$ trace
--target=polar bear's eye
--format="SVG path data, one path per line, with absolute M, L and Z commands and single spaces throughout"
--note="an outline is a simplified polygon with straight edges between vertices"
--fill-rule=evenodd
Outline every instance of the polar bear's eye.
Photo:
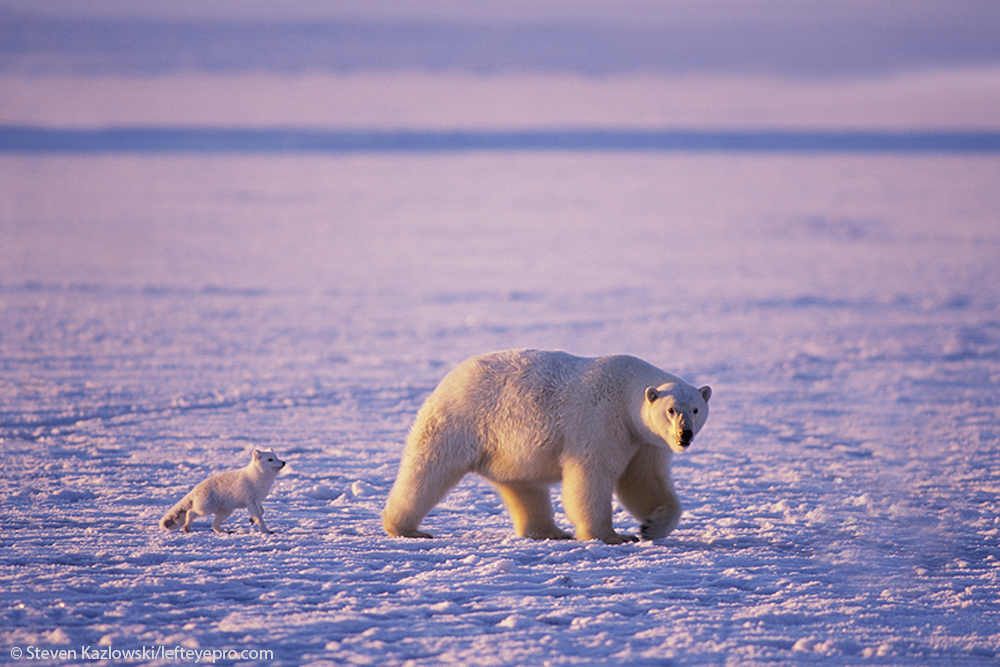
M 671 407 L 672 408 L 668 408 L 668 414 L 673 415 L 675 414 L 675 410 Z
M 698 409 L 696 408 L 693 409 L 693 414 L 698 414 Z

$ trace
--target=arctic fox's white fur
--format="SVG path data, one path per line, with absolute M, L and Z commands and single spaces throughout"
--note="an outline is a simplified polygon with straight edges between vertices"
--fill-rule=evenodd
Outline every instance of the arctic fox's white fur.
M 162 529 L 173 530 L 179 528 L 183 517 L 183 531 L 190 532 L 192 519 L 199 516 L 215 515 L 212 527 L 216 533 L 223 533 L 221 525 L 236 509 L 247 508 L 252 522 L 256 524 L 262 533 L 272 533 L 264 523 L 262 502 L 269 492 L 280 470 L 285 466 L 285 462 L 278 459 L 273 449 L 264 451 L 254 449 L 250 463 L 244 468 L 215 475 L 200 483 L 164 515 L 159 524 Z

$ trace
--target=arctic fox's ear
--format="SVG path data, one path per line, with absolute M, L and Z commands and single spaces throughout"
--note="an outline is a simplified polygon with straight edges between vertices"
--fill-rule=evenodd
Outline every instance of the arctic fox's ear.
M 651 403 L 656 401 L 659 397 L 659 391 L 654 387 L 647 387 L 645 394 L 647 401 Z
M 712 393 L 712 390 L 710 386 L 706 385 L 699 389 L 699 392 L 702 396 L 705 402 L 707 403 L 711 397 Z
M 261 456 L 261 451 L 255 448 L 253 451 L 253 460 L 259 460 Z

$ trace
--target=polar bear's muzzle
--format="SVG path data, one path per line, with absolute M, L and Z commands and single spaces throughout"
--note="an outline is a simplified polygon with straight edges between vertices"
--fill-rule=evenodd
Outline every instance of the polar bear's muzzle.
M 679 447 L 686 449 L 691 443 L 695 434 L 689 429 L 684 429 L 681 433 L 678 442 Z

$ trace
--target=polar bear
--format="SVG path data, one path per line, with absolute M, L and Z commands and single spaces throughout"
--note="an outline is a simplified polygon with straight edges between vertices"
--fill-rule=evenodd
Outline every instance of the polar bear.
M 556 526 L 548 487 L 561 481 L 564 509 L 580 540 L 598 539 L 613 544 L 638 540 L 634 536 L 615 533 L 612 523 L 612 495 L 615 491 L 622 505 L 641 522 L 641 537 L 652 540 L 666 536 L 677 525 L 682 508 L 670 478 L 671 452 L 684 452 L 707 420 L 711 387 L 698 389 L 636 357 L 620 355 L 584 359 L 564 352 L 521 349 L 495 352 L 468 359 L 449 372 L 422 406 L 411 429 L 397 476 L 383 512 L 384 527 L 390 536 L 432 537 L 418 528 L 425 515 L 469 472 L 478 473 L 496 486 L 513 520 L 516 535 L 537 539 L 570 539 L 574 537 Z

